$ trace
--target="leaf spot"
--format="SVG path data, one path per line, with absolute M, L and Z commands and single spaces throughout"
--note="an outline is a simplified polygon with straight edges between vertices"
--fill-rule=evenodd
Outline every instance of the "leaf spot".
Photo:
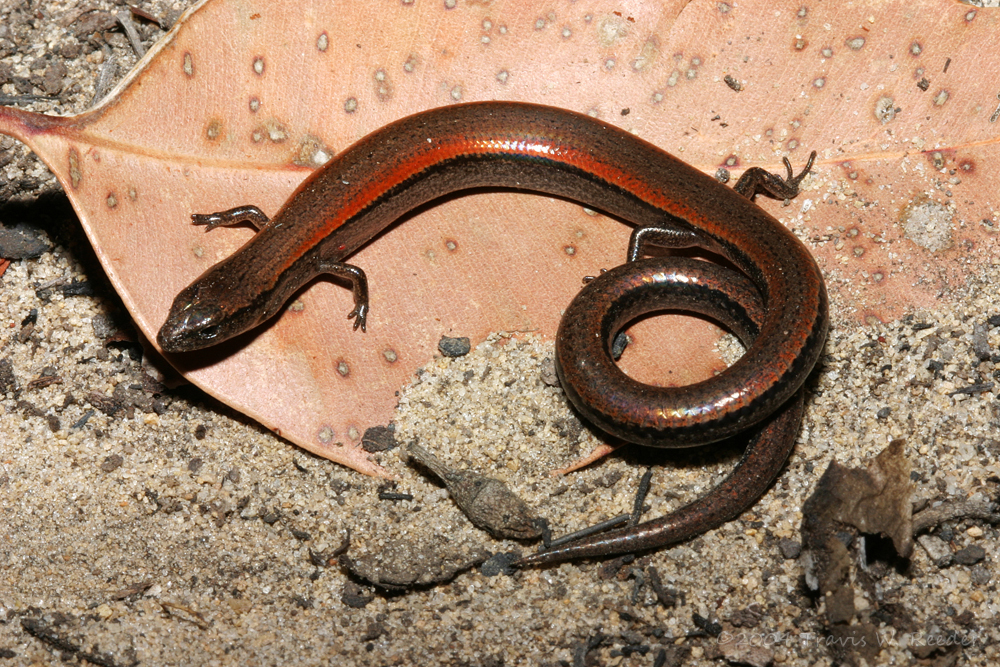
M 321 52 L 327 51 L 329 44 L 329 39 L 328 35 L 324 30 L 317 39 L 316 45 L 317 49 Z
M 375 91 L 379 100 L 384 102 L 389 100 L 392 95 L 392 86 L 388 74 L 385 69 L 380 68 L 374 72 L 373 77 L 375 85 Z
M 273 119 L 270 119 L 265 122 L 263 129 L 266 133 L 268 139 L 274 143 L 282 143 L 288 139 L 288 135 L 285 126 L 281 123 Z
M 294 163 L 303 166 L 314 167 L 323 165 L 333 156 L 334 151 L 324 145 L 320 139 L 311 135 L 306 135 L 301 144 Z
M 893 120 L 896 114 L 894 98 L 882 95 L 876 103 L 874 115 L 883 125 Z
M 75 190 L 79 188 L 80 183 L 82 180 L 82 172 L 80 166 L 79 152 L 75 148 L 71 148 L 68 155 L 69 167 L 69 172 L 73 189 Z
M 596 30 L 596 34 L 601 46 L 605 48 L 610 48 L 628 36 L 628 25 L 622 18 L 615 16 L 608 16 L 597 23 Z
M 217 140 L 222 135 L 222 121 L 218 119 L 211 119 L 206 128 L 206 136 L 208 140 L 213 141 Z
M 194 74 L 193 58 L 190 52 L 185 52 L 183 57 L 183 61 L 182 65 L 184 74 L 189 78 L 193 78 Z
M 945 250 L 953 245 L 952 235 L 954 212 L 951 208 L 935 201 L 920 197 L 908 204 L 901 213 L 901 218 L 905 237 L 919 246 L 933 252 Z
M 633 60 L 632 65 L 632 69 L 637 72 L 643 71 L 650 68 L 656 61 L 659 50 L 659 40 L 654 37 L 650 37 L 644 44 L 638 57 Z
M 264 59 L 258 56 L 253 61 L 252 67 L 255 74 L 259 76 L 263 75 L 265 70 L 265 66 Z

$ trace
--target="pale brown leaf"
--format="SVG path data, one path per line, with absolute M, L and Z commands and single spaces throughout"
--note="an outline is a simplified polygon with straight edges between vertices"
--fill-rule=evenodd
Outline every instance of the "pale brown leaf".
M 813 148 L 821 154 L 808 190 L 785 209 L 775 202 L 761 203 L 794 228 L 818 256 L 840 316 L 888 320 L 949 295 L 980 262 L 992 262 L 995 240 L 996 84 L 982 75 L 996 58 L 997 12 L 948 2 L 883 2 L 811 5 L 752 2 L 598 2 L 537 11 L 531 3 L 344 3 L 334 11 L 326 1 L 204 1 L 191 10 L 98 109 L 70 118 L 48 118 L 0 107 L 0 130 L 30 144 L 62 182 L 112 280 L 142 331 L 152 340 L 174 295 L 210 265 L 233 252 L 252 232 L 242 229 L 205 232 L 189 224 L 189 215 L 252 202 L 272 214 L 308 171 L 352 142 L 396 118 L 433 106 L 485 99 L 525 100 L 590 112 L 658 144 L 708 172 L 757 164 L 777 171 L 785 154 L 799 167 Z M 454 198 L 398 225 L 350 259 L 368 272 L 372 287 L 372 314 L 367 335 L 350 330 L 348 290 L 318 281 L 272 326 L 225 348 L 170 358 L 193 382 L 302 447 L 371 475 L 383 471 L 359 446 L 365 429 L 391 420 L 396 391 L 433 355 L 441 335 L 463 335 L 479 342 L 490 330 L 536 331 L 549 336 L 583 276 L 622 262 L 629 228 L 568 202 L 509 192 Z M 624 366 L 639 378 L 663 384 L 687 384 L 723 366 L 704 340 L 708 324 L 667 325 L 659 318 L 638 328 Z

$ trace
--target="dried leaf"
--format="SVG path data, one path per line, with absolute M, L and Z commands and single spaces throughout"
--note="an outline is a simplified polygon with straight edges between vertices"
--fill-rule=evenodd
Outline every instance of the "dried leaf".
M 61 180 L 116 288 L 146 337 L 152 340 L 174 295 L 210 265 L 233 252 L 252 232 L 239 229 L 205 232 L 189 224 L 189 215 L 252 202 L 272 214 L 310 170 L 363 135 L 410 112 L 461 101 L 513 98 L 594 113 L 666 148 L 706 171 L 759 165 L 778 170 L 785 152 L 800 166 L 811 148 L 822 150 L 811 189 L 785 209 L 763 202 L 811 244 L 834 292 L 862 318 L 891 319 L 917 306 L 935 304 L 996 254 L 998 176 L 985 166 L 996 163 L 996 92 L 988 76 L 999 14 L 955 3 L 903 2 L 777 6 L 763 2 L 594 3 L 538 14 L 521 3 L 347 3 L 335 12 L 318 0 L 205 0 L 190 10 L 100 107 L 71 118 L 52 118 L 0 107 L 0 130 L 29 144 Z M 440 336 L 468 336 L 475 344 L 493 330 L 533 330 L 550 336 L 582 277 L 621 262 L 629 228 L 561 200 L 512 193 L 492 193 L 454 199 L 424 211 L 389 231 L 350 259 L 367 271 L 373 290 L 368 334 L 354 333 L 345 318 L 351 296 L 339 285 L 319 280 L 273 325 L 222 348 L 170 359 L 192 382 L 301 446 L 369 474 L 385 473 L 359 445 L 366 429 L 390 421 L 397 391 L 434 353 Z M 658 317 L 637 327 L 623 365 L 634 377 L 663 384 L 687 384 L 723 366 L 712 350 L 687 342 L 706 338 L 710 325 Z
M 866 469 L 847 469 L 833 460 L 820 479 L 813 493 L 802 506 L 804 543 L 808 544 L 813 535 L 827 530 L 826 526 L 834 522 L 853 526 L 863 533 L 882 534 L 891 538 L 898 554 L 907 558 L 913 549 L 912 510 L 913 485 L 909 477 L 910 465 L 904 454 L 904 440 L 895 440 L 871 461 Z
M 852 584 L 852 559 L 846 544 L 853 534 L 841 535 L 847 526 L 864 533 L 880 533 L 891 537 L 900 556 L 908 557 L 913 547 L 911 514 L 912 504 L 912 484 L 909 478 L 910 466 L 904 454 L 904 440 L 895 440 L 870 462 L 866 469 L 848 469 L 833 461 L 820 479 L 813 494 L 803 504 L 803 550 L 801 556 L 807 584 L 823 596 L 828 633 L 839 640 L 828 645 L 832 655 L 839 662 L 858 665 L 858 656 L 871 663 L 879 652 L 875 628 L 855 607 L 856 586 Z

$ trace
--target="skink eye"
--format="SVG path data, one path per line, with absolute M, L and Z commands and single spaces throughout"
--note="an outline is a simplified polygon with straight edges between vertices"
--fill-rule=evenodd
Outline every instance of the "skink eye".
M 219 333 L 219 327 L 216 325 L 212 325 L 204 328 L 200 330 L 199 334 L 199 338 L 203 340 L 211 340 L 217 337 Z

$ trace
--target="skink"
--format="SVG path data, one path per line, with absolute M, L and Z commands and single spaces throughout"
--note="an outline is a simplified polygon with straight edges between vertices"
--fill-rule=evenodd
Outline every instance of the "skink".
M 443 107 L 404 118 L 368 135 L 308 177 L 271 221 L 255 207 L 245 207 L 195 220 L 211 226 L 249 221 L 260 231 L 229 258 L 213 266 L 177 296 L 156 340 L 167 353 L 204 348 L 249 330 L 274 316 L 293 293 L 322 272 L 350 279 L 355 293 L 354 325 L 364 327 L 367 310 L 367 290 L 364 272 L 342 261 L 407 211 L 444 195 L 473 187 L 506 187 L 547 193 L 580 201 L 663 236 L 657 241 L 676 247 L 698 246 L 727 257 L 757 285 L 768 311 L 757 340 L 727 373 L 680 388 L 650 388 L 638 397 L 622 396 L 619 400 L 647 409 L 619 412 L 620 422 L 596 417 L 595 424 L 612 434 L 634 442 L 663 446 L 664 439 L 681 446 L 716 441 L 763 419 L 795 393 L 819 356 L 828 323 L 826 290 L 820 271 L 806 248 L 782 224 L 744 197 L 651 144 L 613 126 L 584 115 L 545 106 L 505 102 L 485 102 Z
M 551 194 L 579 201 L 636 225 L 627 257 L 637 259 L 649 244 L 675 248 L 700 247 L 726 257 L 754 283 L 766 307 L 758 336 L 741 359 L 723 373 L 693 385 L 663 388 L 646 386 L 609 395 L 599 390 L 607 379 L 585 361 L 571 372 L 583 382 L 565 389 L 575 404 L 585 405 L 584 414 L 603 430 L 629 441 L 655 446 L 682 447 L 718 441 L 765 419 L 797 392 L 820 354 L 828 324 L 826 289 L 819 268 L 805 247 L 775 219 L 741 195 L 649 143 L 602 121 L 566 110 L 524 103 L 486 102 L 438 108 L 401 119 L 365 137 L 307 178 L 272 219 L 250 206 L 194 219 L 210 228 L 249 220 L 260 231 L 232 256 L 210 268 L 178 295 L 156 340 L 166 353 L 181 352 L 210 346 L 256 327 L 276 314 L 293 293 L 319 274 L 328 273 L 352 282 L 355 306 L 349 315 L 363 330 L 368 308 L 365 272 L 343 260 L 405 213 L 444 195 L 475 187 L 512 188 Z M 780 197 L 795 194 L 798 178 L 783 181 L 758 170 L 740 180 Z

